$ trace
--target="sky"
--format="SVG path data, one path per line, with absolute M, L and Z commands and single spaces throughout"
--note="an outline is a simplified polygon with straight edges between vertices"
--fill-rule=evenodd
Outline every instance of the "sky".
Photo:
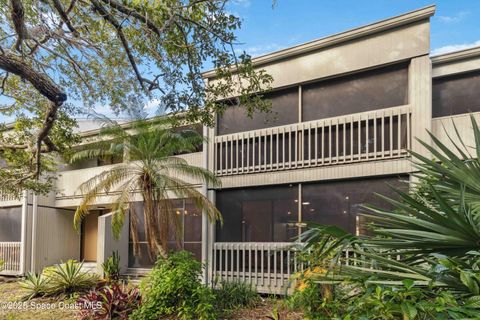
M 432 54 L 438 54 L 475 46 L 480 46 L 480 0 L 439 0 L 435 2 L 418 0 L 277 0 L 272 10 L 272 0 L 233 0 L 227 9 L 242 19 L 243 23 L 242 28 L 238 33 L 238 40 L 243 44 L 238 46 L 238 50 L 244 50 L 252 56 L 256 56 L 341 32 L 434 4 L 437 6 L 435 15 L 431 20 L 431 44 Z
M 439 54 L 463 49 L 475 46 L 480 46 L 480 0 L 439 0 L 435 2 L 422 0 L 273 0 L 231 0 L 227 8 L 228 12 L 242 18 L 242 28 L 236 32 L 239 44 L 235 47 L 238 52 L 245 51 L 254 57 L 358 27 L 434 4 L 437 6 L 435 15 L 431 19 L 431 48 L 432 54 Z M 156 113 L 158 102 L 152 101 L 143 108 L 147 113 L 152 115 Z M 99 106 L 97 111 L 103 114 L 112 115 L 108 106 Z M 0 115 L 0 122 L 10 122 L 14 118 L 8 118 Z

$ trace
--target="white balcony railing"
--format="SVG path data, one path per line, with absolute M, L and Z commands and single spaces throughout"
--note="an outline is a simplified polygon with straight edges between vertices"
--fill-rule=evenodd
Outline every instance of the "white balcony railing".
M 3 266 L 0 267 L 0 274 L 11 275 L 18 275 L 20 272 L 20 266 L 21 242 L 0 242 L 0 260 L 3 261 Z
M 285 294 L 289 292 L 294 288 L 291 285 L 291 276 L 304 267 L 301 264 L 297 259 L 299 251 L 293 247 L 294 243 L 290 242 L 285 243 L 281 242 L 264 243 L 260 242 L 215 242 L 214 246 L 212 270 L 212 277 L 213 281 L 218 283 L 224 281 L 237 281 L 249 284 L 259 293 L 278 294 Z
M 80 185 L 89 179 L 107 170 L 119 165 L 120 164 L 114 164 L 110 165 L 87 168 L 59 172 L 56 182 L 56 189 L 57 193 L 56 197 L 56 201 L 62 201 L 57 203 L 58 206 L 75 206 L 79 204 L 83 195 L 79 190 Z M 184 154 L 177 156 L 184 159 L 191 165 L 198 166 L 203 166 L 203 160 L 201 151 L 194 153 Z M 100 199 L 100 203 L 109 203 L 114 199 L 110 197 L 113 196 L 120 191 L 118 190 L 113 190 L 108 194 L 101 194 L 102 199 Z M 179 176 L 181 178 L 190 183 L 194 184 L 198 184 L 201 182 L 193 180 L 195 179 Z
M 21 197 L 17 197 L 12 195 L 6 194 L 0 194 L 0 207 L 13 206 L 21 205 L 22 203 Z
M 231 175 L 248 173 L 272 171 L 350 163 L 371 160 L 405 157 L 410 146 L 411 110 L 409 105 L 401 106 L 300 123 L 252 131 L 223 135 L 215 137 L 215 171 L 217 175 Z

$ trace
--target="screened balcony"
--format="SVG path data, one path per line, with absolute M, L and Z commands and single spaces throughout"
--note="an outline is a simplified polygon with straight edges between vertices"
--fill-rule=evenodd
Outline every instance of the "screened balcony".
M 223 135 L 215 137 L 215 172 L 218 176 L 293 169 L 343 164 L 374 160 L 393 159 L 407 156 L 411 141 L 411 109 L 409 105 L 395 107 L 293 124 L 257 130 Z

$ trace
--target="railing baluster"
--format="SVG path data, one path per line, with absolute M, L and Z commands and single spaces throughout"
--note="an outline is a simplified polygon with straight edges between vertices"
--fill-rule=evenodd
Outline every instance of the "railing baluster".
M 390 158 L 404 155 L 406 150 L 411 147 L 411 106 L 403 106 L 371 111 L 324 119 L 232 134 L 215 137 L 214 171 L 219 175 L 231 175 L 254 172 L 263 172 L 295 168 L 319 166 L 348 163 L 381 158 Z

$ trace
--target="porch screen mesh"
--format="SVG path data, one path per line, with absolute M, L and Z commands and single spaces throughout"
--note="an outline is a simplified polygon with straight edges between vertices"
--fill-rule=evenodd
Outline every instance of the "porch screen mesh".
M 480 71 L 446 77 L 435 79 L 433 79 L 432 96 L 433 94 L 432 107 L 432 117 L 440 117 L 480 111 Z
M 172 200 L 172 204 L 176 211 L 179 225 L 180 226 L 179 241 L 175 240 L 172 227 L 169 229 L 168 246 L 170 250 L 174 251 L 183 249 L 192 252 L 197 259 L 201 259 L 202 212 L 198 210 L 192 200 L 188 199 Z M 145 230 L 143 208 L 143 202 L 135 202 L 134 207 L 135 215 L 131 214 L 131 219 L 136 219 L 136 231 L 139 242 L 139 254 L 135 257 L 134 252 L 133 232 L 132 225 L 130 227 L 129 256 L 129 267 L 136 268 L 149 268 L 153 266 L 155 262 L 155 257 L 150 257 L 148 253 L 148 248 Z
M 272 104 L 271 108 L 272 112 L 268 114 L 262 113 L 254 113 L 251 119 L 249 118 L 244 107 L 236 105 L 229 106 L 222 115 L 218 117 L 217 124 L 217 134 L 220 135 L 272 127 L 284 125 L 298 122 L 298 87 L 291 88 L 277 91 L 265 95 L 265 98 L 270 100 Z
M 22 211 L 22 207 L 12 207 L 8 208 L 0 208 L 0 242 L 17 242 L 21 241 L 21 225 Z
M 298 234 L 295 223 L 298 222 L 298 186 L 294 185 L 230 190 L 221 191 L 217 192 L 217 207 L 223 215 L 224 221 L 223 227 L 217 226 L 216 241 L 232 241 L 230 242 L 241 241 L 278 242 L 289 241 Z
M 347 230 L 354 234 L 363 234 L 367 232 L 365 228 L 366 224 L 358 214 L 362 210 L 361 205 L 367 203 L 387 207 L 386 203 L 374 194 L 377 193 L 391 197 L 395 197 L 396 193 L 391 190 L 388 185 L 400 188 L 408 188 L 407 184 L 400 181 L 408 179 L 408 177 L 392 176 L 388 177 L 343 181 L 310 183 L 302 185 L 302 198 L 298 200 L 298 185 L 291 185 L 218 191 L 216 196 L 217 206 L 224 218 L 223 227 L 217 225 L 216 242 L 275 242 L 292 241 L 299 231 L 296 222 L 298 222 L 298 201 L 301 201 L 302 211 L 302 222 L 315 222 L 328 225 L 335 225 Z
M 377 194 L 395 198 L 396 194 L 389 186 L 405 189 L 408 185 L 400 181 L 408 179 L 407 177 L 385 177 L 381 178 L 376 178 L 346 181 L 324 182 L 302 185 L 302 222 L 310 221 L 326 225 L 336 225 L 354 234 L 364 234 L 367 232 L 364 218 L 358 215 L 361 212 L 365 212 L 361 205 L 369 204 L 386 208 L 388 207 L 387 203 L 378 197 Z
M 401 64 L 368 71 L 335 79 L 325 80 L 310 84 L 302 87 L 302 121 L 308 121 L 385 108 L 404 105 L 408 103 L 408 68 L 406 64 Z

